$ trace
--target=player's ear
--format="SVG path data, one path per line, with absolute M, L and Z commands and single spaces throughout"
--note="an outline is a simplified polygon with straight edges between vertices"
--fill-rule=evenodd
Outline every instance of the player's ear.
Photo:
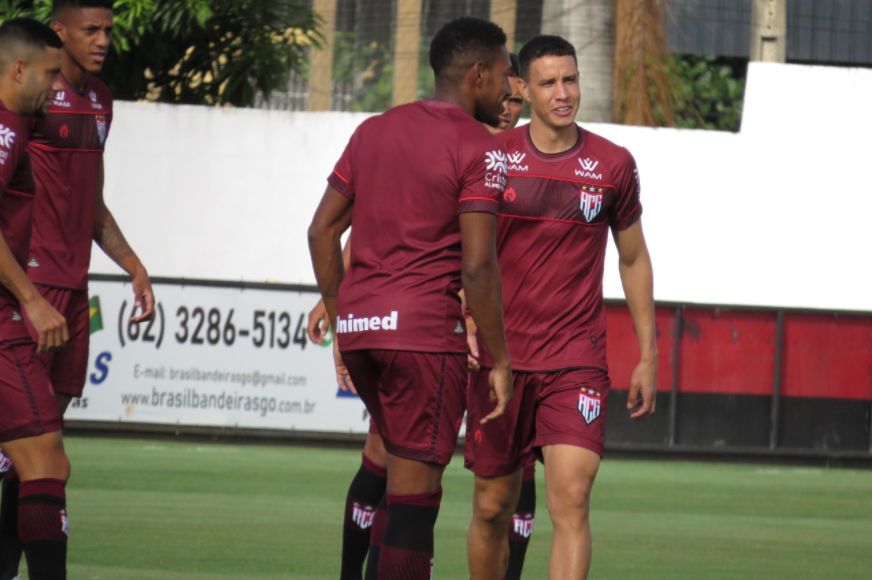
M 21 84 L 25 84 L 27 75 L 27 71 L 28 65 L 23 59 L 19 58 L 14 60 L 12 64 L 11 69 L 13 77 L 17 83 Z
M 63 24 L 56 20 L 51 23 L 51 27 L 53 31 L 57 34 L 63 42 L 66 42 L 65 35 L 65 28 Z
M 528 86 L 526 82 L 523 77 L 519 77 L 518 82 L 520 90 L 526 101 L 530 102 L 529 90 Z
M 470 69 L 472 72 L 476 88 L 481 88 L 485 83 L 486 77 L 485 79 L 486 72 L 488 68 L 485 63 L 481 61 L 476 61 Z

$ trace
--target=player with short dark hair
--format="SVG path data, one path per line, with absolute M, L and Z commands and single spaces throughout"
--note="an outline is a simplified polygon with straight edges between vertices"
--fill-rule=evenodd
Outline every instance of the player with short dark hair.
M 635 161 L 628 151 L 574 123 L 580 96 L 577 64 L 572 44 L 556 36 L 540 36 L 527 43 L 519 54 L 523 93 L 532 106 L 531 124 L 498 135 L 510 159 L 508 186 L 500 201 L 497 242 L 504 283 L 506 334 L 515 369 L 515 396 L 501 421 L 480 425 L 466 440 L 466 464 L 476 475 L 472 529 L 492 530 L 494 521 L 511 512 L 522 469 L 536 454 L 544 460 L 547 502 L 554 529 L 548 578 L 581 580 L 587 577 L 591 554 L 589 496 L 602 457 L 610 382 L 606 358 L 606 324 L 602 285 L 606 245 L 610 231 L 618 249 L 622 282 L 638 337 L 642 359 L 633 374 L 627 406 L 634 421 L 644 419 L 654 411 L 657 361 L 653 296 L 653 272 L 642 229 L 639 178 Z M 479 388 L 470 390 L 468 421 L 473 425 L 489 407 Z M 490 367 L 488 354 L 483 348 L 482 369 Z M 486 374 L 480 372 L 475 381 L 480 386 Z
M 64 348 L 44 355 L 60 410 L 63 415 L 71 400 L 82 396 L 87 374 L 89 338 L 88 272 L 93 240 L 131 276 L 136 305 L 142 311 L 132 319 L 137 322 L 153 317 L 154 298 L 147 272 L 125 239 L 103 197 L 103 152 L 113 119 L 113 100 L 110 90 L 94 76 L 101 71 L 110 46 L 113 23 L 112 0 L 54 0 L 52 29 L 63 40 L 61 87 L 51 104 L 48 115 L 34 124 L 30 140 L 30 152 L 37 192 L 27 274 L 42 296 L 66 317 L 71 338 Z M 14 530 L 14 511 L 9 506 L 17 495 L 14 478 L 4 481 L 0 510 L 0 529 Z M 13 567 L 7 560 L 20 560 L 14 554 L 7 556 L 0 551 L 0 569 Z
M 433 39 L 430 58 L 436 77 L 435 98 L 402 106 L 367 120 L 356 130 L 330 178 L 329 185 L 309 229 L 310 249 L 318 283 L 334 329 L 342 359 L 382 438 L 387 452 L 386 511 L 376 514 L 376 525 L 383 525 L 384 537 L 378 553 L 371 552 L 367 576 L 389 577 L 391 571 L 403 570 L 404 578 L 428 578 L 432 575 L 433 529 L 441 500 L 441 477 L 456 444 L 466 398 L 466 333 L 459 292 L 462 286 L 485 343 L 495 352 L 495 364 L 488 390 L 497 407 L 482 420 L 486 423 L 500 416 L 511 397 L 511 368 L 504 341 L 499 271 L 494 248 L 495 210 L 505 182 L 505 154 L 478 122 L 496 125 L 509 90 L 510 62 L 504 33 L 493 23 L 465 17 L 445 25 Z M 351 263 L 345 282 L 340 237 L 353 221 Z M 427 140 L 418 138 L 426 130 Z
M 19 18 L 0 24 L 0 285 L 0 446 L 0 469 L 11 471 L 10 459 L 20 481 L 12 507 L 17 513 L 17 532 L 12 546 L 7 542 L 9 529 L 0 529 L 0 554 L 9 548 L 18 549 L 18 537 L 28 560 L 29 576 L 32 580 L 60 580 L 66 577 L 66 562 L 68 529 L 65 490 L 70 468 L 63 446 L 62 419 L 56 405 L 46 369 L 37 358 L 38 354 L 62 348 L 68 339 L 66 320 L 39 293 L 25 273 L 31 230 L 35 190 L 27 144 L 30 122 L 23 117 L 45 117 L 55 92 L 59 87 L 61 39 L 48 27 L 34 20 Z M 36 330 L 37 338 L 32 339 L 24 320 L 26 316 Z

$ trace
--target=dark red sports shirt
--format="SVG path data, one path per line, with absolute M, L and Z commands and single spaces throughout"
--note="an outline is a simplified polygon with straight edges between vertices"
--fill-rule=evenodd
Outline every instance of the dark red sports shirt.
M 97 194 L 99 169 L 112 120 L 112 97 L 108 87 L 90 75 L 83 92 L 76 91 L 63 78 L 64 90 L 57 93 L 48 116 L 36 122 L 31 138 L 30 146 L 37 192 L 28 274 L 32 281 L 42 284 L 78 290 L 86 290 L 93 236 L 95 199 Z
M 502 275 L 507 342 L 514 369 L 524 371 L 546 371 L 581 367 L 606 368 L 606 322 L 602 288 L 606 247 L 610 229 L 624 230 L 641 217 L 638 172 L 635 161 L 628 150 L 580 127 L 578 144 L 569 151 L 554 155 L 543 154 L 533 146 L 526 126 L 498 135 L 507 152 L 510 182 L 500 201 L 497 244 Z M 493 365 L 485 354 L 484 365 Z
M 328 182 L 336 190 L 353 201 L 350 266 L 339 292 L 338 344 L 341 350 L 374 349 L 459 353 L 466 352 L 465 323 L 458 294 L 461 287 L 461 240 L 458 214 L 466 212 L 497 213 L 498 201 L 504 190 L 506 178 L 505 154 L 499 142 L 480 124 L 456 105 L 429 100 L 400 106 L 363 122 L 353 135 Z
M 30 242 L 35 188 L 32 175 L 31 162 L 27 150 L 28 126 L 20 116 L 6 109 L 5 105 L 0 100 L 0 231 L 13 256 L 20 266 L 25 269 Z M 20 305 L 17 299 L 4 287 L 0 285 L 0 342 L 10 340 L 28 338 L 29 334 L 22 318 Z

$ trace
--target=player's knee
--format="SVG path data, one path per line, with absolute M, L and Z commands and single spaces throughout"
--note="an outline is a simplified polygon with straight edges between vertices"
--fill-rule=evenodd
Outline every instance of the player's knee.
M 564 485 L 546 490 L 547 506 L 553 521 L 577 522 L 586 520 L 589 514 L 591 483 L 584 481 L 569 481 Z
M 479 520 L 490 525 L 495 525 L 509 522 L 513 514 L 517 501 L 516 494 L 513 494 L 511 489 L 504 486 L 492 485 L 484 485 L 477 483 L 474 498 L 474 512 Z

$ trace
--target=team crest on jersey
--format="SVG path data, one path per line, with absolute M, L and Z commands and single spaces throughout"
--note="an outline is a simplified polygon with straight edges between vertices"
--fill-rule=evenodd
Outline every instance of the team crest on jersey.
M 101 145 L 105 145 L 107 134 L 107 127 L 106 120 L 105 116 L 101 115 L 96 115 L 96 124 L 98 135 Z
M 361 505 L 356 502 L 353 506 L 352 520 L 362 529 L 367 529 L 371 527 L 374 519 L 375 512 L 371 506 Z
M 513 518 L 513 529 L 514 533 L 522 537 L 529 539 L 533 531 L 535 521 L 535 517 L 531 514 L 515 514 Z
M 589 425 L 600 416 L 601 410 L 601 393 L 589 388 L 581 387 L 579 394 L 578 410 L 588 425 Z
M 590 223 L 600 212 L 602 208 L 603 196 L 604 188 L 598 187 L 583 185 L 580 191 L 580 208 L 587 222 Z

